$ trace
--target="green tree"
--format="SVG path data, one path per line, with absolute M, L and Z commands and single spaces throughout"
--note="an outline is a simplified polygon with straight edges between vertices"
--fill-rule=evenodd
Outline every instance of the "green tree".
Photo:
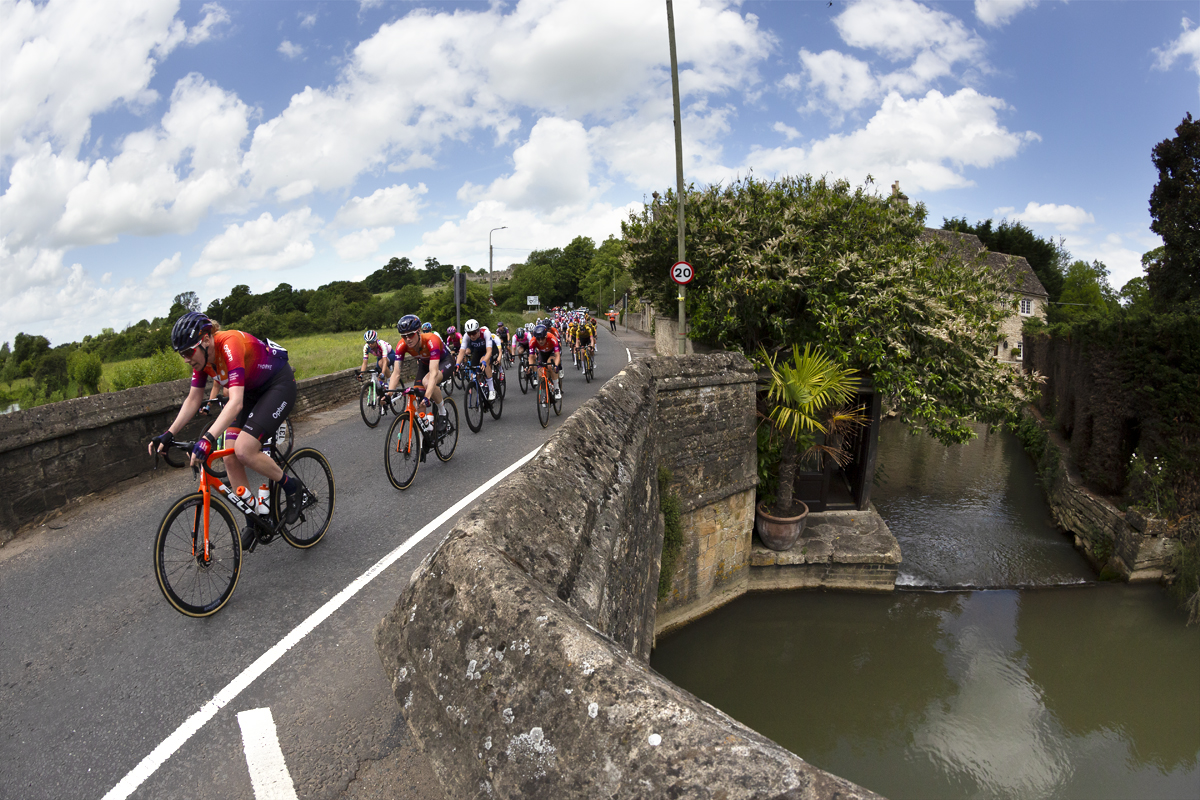
M 76 382 L 80 396 L 98 393 L 102 370 L 102 363 L 98 354 L 77 350 L 68 358 L 68 373 L 70 380 Z
M 456 324 L 456 312 L 453 289 L 449 286 L 427 296 L 418 313 L 422 321 L 432 323 L 436 331 L 443 332 L 448 326 Z M 492 306 L 489 300 L 486 284 L 467 281 L 466 299 L 461 308 L 462 321 L 465 325 L 466 319 L 475 318 L 484 326 L 491 325 Z
M 556 283 L 556 293 L 561 302 L 579 302 L 585 299 L 580 292 L 580 285 L 592 267 L 596 251 L 594 240 L 585 236 L 576 236 L 562 251 L 556 265 L 557 278 Z
M 419 277 L 421 285 L 428 287 L 436 286 L 453 278 L 454 273 L 454 269 L 453 265 L 447 264 L 441 264 L 436 257 L 426 257 L 425 267 L 423 273 Z
M 540 257 L 539 260 L 516 266 L 510 281 L 512 296 L 508 302 L 510 306 L 515 303 L 517 308 L 507 310 L 525 310 L 527 296 L 537 296 L 541 305 L 545 307 L 556 305 L 559 298 L 557 291 L 557 279 L 555 266 Z M 550 251 L 534 251 L 540 255 Z M 529 258 L 534 259 L 534 253 Z
M 965 217 L 948 219 L 943 218 L 943 229 L 976 235 L 990 251 L 1007 255 L 1024 257 L 1047 292 L 1051 302 L 1059 302 L 1063 286 L 1065 267 L 1070 259 L 1061 241 L 1057 242 L 1048 237 L 1044 239 L 1038 237 L 1020 221 L 1011 222 L 1004 218 L 996 229 L 991 219 L 977 222 L 974 226 L 969 225 Z
M 581 282 L 580 289 L 580 296 L 586 306 L 593 306 L 598 310 L 608 307 L 614 302 L 618 302 L 632 286 L 632 278 L 622 262 L 622 241 L 610 235 L 597 249 L 592 261 L 592 267 Z
M 64 391 L 67 387 L 69 382 L 68 363 L 66 353 L 59 349 L 41 353 L 37 358 L 36 364 L 33 375 L 35 386 L 44 389 L 47 394 Z
M 200 310 L 201 304 L 198 295 L 193 291 L 188 291 L 176 295 L 173 300 L 172 308 L 167 317 L 173 320 L 183 313 L 190 312 L 196 312 Z M 177 307 L 183 309 L 177 314 L 174 312 Z
M 1070 321 L 1078 319 L 1087 314 L 1097 314 L 1106 315 L 1119 307 L 1119 301 L 1108 281 L 1109 270 L 1102 262 L 1094 261 L 1090 264 L 1078 259 L 1070 265 L 1065 276 L 1061 298 L 1062 305 L 1054 308 L 1052 319 L 1056 321 Z
M 397 290 L 403 287 L 417 282 L 417 278 L 410 259 L 406 257 L 392 257 L 389 262 L 366 278 L 363 283 L 371 293 L 382 293 Z
M 29 335 L 19 331 L 14 340 L 12 352 L 5 364 L 2 379 L 6 382 L 11 382 L 16 379 L 32 376 L 39 357 L 50 349 L 49 342 L 45 337 L 38 335 Z
M 687 252 L 697 274 L 686 295 L 693 339 L 754 355 L 762 345 L 770 355 L 796 344 L 817 346 L 837 361 L 870 374 L 876 388 L 909 424 L 922 426 L 943 443 L 964 442 L 973 437 L 969 420 L 997 423 L 1013 419 L 1034 388 L 1032 380 L 991 358 L 1000 322 L 1012 312 L 1005 285 L 976 259 L 966 262 L 939 237 L 922 237 L 926 209 L 852 188 L 846 181 L 803 177 L 764 182 L 752 177 L 687 193 Z M 664 313 L 675 311 L 677 290 L 667 274 L 676 257 L 676 198 L 670 190 L 623 223 L 626 263 L 643 296 Z
M 1127 281 L 1118 294 L 1122 307 L 1133 313 L 1141 313 L 1150 311 L 1152 306 L 1147 282 L 1144 276 L 1140 276 Z
M 8 342 L 4 342 L 0 347 L 0 375 L 2 375 L 4 370 L 11 355 L 11 350 Z
M 1190 111 L 1176 129 L 1176 136 L 1161 142 L 1152 149 L 1152 160 L 1160 176 L 1150 196 L 1151 229 L 1164 239 L 1163 252 L 1147 272 L 1147 280 L 1152 300 L 1161 309 L 1200 299 L 1200 122 L 1194 121 Z

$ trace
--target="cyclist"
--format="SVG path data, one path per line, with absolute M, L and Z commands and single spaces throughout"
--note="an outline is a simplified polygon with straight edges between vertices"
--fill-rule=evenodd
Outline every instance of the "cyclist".
M 500 321 L 494 332 L 500 343 L 501 353 L 508 353 L 511 357 L 511 351 L 509 346 L 510 332 L 505 322 Z
M 435 416 L 435 424 L 440 426 L 442 417 L 445 413 L 444 400 L 439 385 L 443 379 L 442 373 L 451 363 L 441 338 L 435 331 L 422 332 L 422 322 L 416 315 L 409 314 L 402 317 L 397 324 L 397 330 L 401 337 L 391 355 L 392 362 L 403 361 L 407 355 L 412 354 L 418 361 L 417 373 L 413 385 L 422 384 L 425 388 L 426 403 L 436 403 L 440 413 Z M 389 391 L 394 391 L 399 382 L 400 369 L 394 368 L 389 384 Z
M 458 354 L 457 365 L 462 365 L 469 355 L 471 367 L 477 367 L 482 363 L 487 380 L 488 400 L 493 402 L 496 398 L 492 374 L 492 362 L 494 355 L 497 351 L 495 347 L 497 340 L 486 327 L 481 327 L 477 320 L 469 319 L 464 326 L 466 337 L 463 347 Z
M 546 325 L 537 325 L 534 330 L 533 348 L 529 355 L 529 364 L 533 365 L 535 352 L 538 357 L 538 366 L 545 364 L 552 360 L 555 369 L 549 373 L 555 400 L 560 400 L 562 396 L 557 375 L 561 370 L 561 350 L 557 334 Z
M 449 326 L 446 331 L 446 335 L 444 341 L 449 352 L 452 356 L 456 357 L 461 346 L 462 338 L 455 326 Z
M 368 369 L 368 362 L 373 355 L 375 359 L 375 366 L 381 369 L 381 377 L 385 380 L 390 378 L 391 368 L 391 361 L 389 357 L 392 350 L 390 343 L 383 339 L 379 338 L 377 331 L 372 329 L 364 332 L 363 360 L 360 373 Z
M 262 452 L 261 440 L 272 434 L 287 417 L 295 404 L 297 388 L 293 370 L 287 359 L 287 351 L 269 340 L 264 341 L 241 331 L 220 331 L 219 325 L 202 313 L 188 312 L 176 321 L 171 334 L 172 347 L 193 369 L 191 388 L 174 422 L 161 434 L 150 441 L 150 452 L 162 452 L 200 407 L 207 378 L 211 377 L 228 391 L 229 400 L 216 419 L 193 447 L 191 461 L 193 465 L 205 460 L 214 448 L 217 436 L 224 432 L 227 444 L 233 443 L 234 458 L 224 460 L 232 488 L 248 487 L 246 466 L 282 486 L 286 496 L 285 522 L 295 524 L 301 509 L 303 484 L 297 479 L 285 474 L 270 456 Z
M 575 332 L 574 347 L 582 361 L 582 353 L 584 349 L 590 350 L 594 357 L 595 328 L 585 323 L 576 326 Z

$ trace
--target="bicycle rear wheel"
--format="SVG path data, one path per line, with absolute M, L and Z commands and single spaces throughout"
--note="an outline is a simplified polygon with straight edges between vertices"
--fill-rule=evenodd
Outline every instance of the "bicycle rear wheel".
M 499 420 L 502 413 L 504 398 L 503 386 L 497 377 L 493 382 L 496 393 L 496 399 L 490 402 L 490 412 L 494 420 Z
M 518 370 L 518 383 L 522 394 L 526 394 L 530 388 L 531 378 L 528 374 L 527 366 L 525 364 L 521 364 Z
M 593 371 L 592 357 L 590 352 L 585 351 L 584 356 L 584 368 L 585 382 L 590 383 L 594 376 Z
M 450 460 L 456 448 L 459 428 L 457 405 L 453 399 L 447 398 L 445 402 L 445 414 L 436 416 L 438 426 L 442 426 L 436 432 L 434 449 L 439 459 L 444 462 Z
M 479 432 L 482 426 L 484 410 L 482 406 L 482 399 L 477 382 L 473 380 L 467 384 L 464 397 L 464 412 L 468 426 L 472 432 Z
M 561 399 L 563 379 L 560 372 L 557 384 L 558 392 L 558 396 L 556 399 L 549 389 L 547 391 L 554 409 L 556 416 L 561 415 L 562 403 L 562 397 Z
M 375 387 L 372 382 L 367 382 L 360 391 L 360 412 L 364 421 L 372 429 L 378 425 L 383 413 L 382 402 Z
M 548 427 L 549 417 L 549 390 L 548 383 L 543 373 L 538 383 L 536 395 L 538 419 L 543 428 Z
M 208 557 L 203 554 L 203 495 L 197 492 L 179 499 L 166 513 L 157 533 L 154 548 L 154 571 L 159 586 L 168 602 L 179 612 L 192 617 L 205 617 L 214 614 L 224 606 L 234 591 L 240 572 L 242 548 L 238 528 L 232 514 L 224 504 L 217 500 L 210 501 Z
M 414 480 L 420 461 L 422 450 L 421 431 L 419 426 L 410 424 L 409 413 L 401 411 L 389 428 L 385 443 L 385 466 L 389 480 L 394 487 L 401 490 L 408 488 Z
M 335 485 L 332 470 L 327 460 L 321 452 L 313 448 L 302 448 L 294 453 L 283 468 L 285 473 L 300 480 L 304 488 L 300 490 L 304 493 L 300 516 L 294 524 L 281 528 L 282 536 L 289 545 L 301 549 L 306 549 L 318 543 L 328 530 L 335 504 Z M 281 487 L 276 486 L 272 496 L 272 509 L 276 520 L 282 518 L 287 497 Z

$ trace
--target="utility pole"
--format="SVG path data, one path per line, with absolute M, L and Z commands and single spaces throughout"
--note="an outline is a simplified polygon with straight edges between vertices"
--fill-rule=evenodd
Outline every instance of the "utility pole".
M 683 162 L 680 95 L 672 0 L 666 0 L 668 24 L 671 68 L 673 96 L 678 203 L 678 261 L 685 261 L 685 216 Z M 678 298 L 678 355 L 686 354 L 686 287 L 680 284 Z
M 489 232 L 489 298 L 494 300 L 493 285 L 492 273 L 493 269 L 493 250 L 491 237 L 493 232 L 497 230 L 507 229 L 505 225 L 500 227 L 491 229 Z

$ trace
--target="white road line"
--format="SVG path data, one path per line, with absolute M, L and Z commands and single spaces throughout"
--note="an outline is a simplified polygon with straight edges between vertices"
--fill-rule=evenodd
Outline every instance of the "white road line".
M 125 800 L 193 735 L 294 646 L 376 577 L 420 542 L 501 480 L 533 458 L 540 451 L 539 446 L 455 504 L 374 565 L 320 608 L 250 665 L 181 725 L 148 755 L 104 796 L 103 800 Z
M 244 750 L 256 800 L 297 800 L 297 796 L 279 744 L 275 724 L 269 708 L 260 708 L 238 713 L 237 718 L 242 734 Z

